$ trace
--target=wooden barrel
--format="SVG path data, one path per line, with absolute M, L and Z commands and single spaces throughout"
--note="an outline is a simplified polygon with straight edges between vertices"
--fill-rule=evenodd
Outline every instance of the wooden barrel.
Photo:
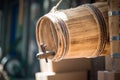
M 50 13 L 47 14 L 40 18 L 38 21 L 36 29 L 36 33 L 37 43 L 39 48 L 39 52 L 40 52 L 37 56 L 40 58 L 46 58 L 46 57 L 51 59 L 54 61 L 58 61 L 62 59 L 77 58 L 87 58 L 94 57 L 102 55 L 105 55 L 109 53 L 109 43 L 107 46 L 108 38 L 108 14 L 107 16 L 108 11 L 107 7 L 108 7 L 107 3 L 103 2 L 99 2 L 101 3 L 87 4 L 85 4 L 78 7 L 65 10 L 60 10 Z

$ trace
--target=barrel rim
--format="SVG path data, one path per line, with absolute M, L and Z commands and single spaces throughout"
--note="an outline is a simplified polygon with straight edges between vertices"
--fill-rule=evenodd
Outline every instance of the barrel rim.
M 36 35 L 38 47 L 39 47 L 39 52 L 40 50 L 40 44 L 42 40 L 41 39 L 41 31 L 40 31 L 42 26 L 40 25 L 42 22 L 42 20 L 47 19 L 49 20 L 47 21 L 50 21 L 54 26 L 56 30 L 59 30 L 55 32 L 57 32 L 57 35 L 58 41 L 57 46 L 58 44 L 56 52 L 54 53 L 56 53 L 52 59 L 52 61 L 60 61 L 65 55 L 69 49 L 69 35 L 67 29 L 68 31 L 67 26 L 63 20 L 57 16 L 56 16 L 52 13 L 53 14 L 49 13 L 45 15 L 38 20 L 36 30 L 36 34 L 38 35 Z M 62 23 L 64 24 L 61 24 Z M 62 26 L 64 27 L 61 27 Z M 66 31 L 63 31 L 64 30 Z M 60 44 L 62 45 L 59 45 Z

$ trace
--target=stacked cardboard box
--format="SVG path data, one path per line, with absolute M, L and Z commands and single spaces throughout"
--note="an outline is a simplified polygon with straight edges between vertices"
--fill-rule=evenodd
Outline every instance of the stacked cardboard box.
M 48 75 L 48 80 L 87 80 L 87 71 L 81 71 L 77 72 L 73 72 L 61 73 L 56 73 L 55 75 L 49 76 Z
M 45 61 L 46 60 L 41 60 L 40 62 L 41 68 L 41 72 L 36 73 L 36 80 L 87 80 L 88 72 L 89 69 L 90 71 L 91 67 L 91 60 L 89 59 L 82 58 L 80 59 L 68 59 L 57 62 L 53 62 L 49 60 L 47 64 Z
M 58 73 L 67 72 L 77 71 L 86 70 L 90 70 L 91 68 L 91 59 L 82 58 L 78 59 L 68 59 L 62 60 L 58 62 L 53 62 L 50 60 L 49 59 L 47 64 L 44 59 L 42 60 L 41 58 L 40 62 L 40 66 L 42 66 L 40 68 L 41 72 L 54 72 Z
M 120 80 L 120 72 L 108 71 L 99 71 L 98 74 L 98 80 Z
M 81 71 L 79 72 L 73 72 L 59 73 L 50 73 L 49 72 L 47 73 L 43 72 L 39 73 L 41 72 L 37 73 L 36 74 L 36 80 L 87 80 L 87 72 L 85 71 Z

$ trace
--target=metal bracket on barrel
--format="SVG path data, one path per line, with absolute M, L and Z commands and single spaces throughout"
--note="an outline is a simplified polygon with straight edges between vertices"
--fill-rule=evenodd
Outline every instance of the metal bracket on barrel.
M 120 36 L 111 36 L 111 40 L 114 41 L 120 41 Z M 111 54 L 112 58 L 120 58 L 120 53 L 113 53 Z
M 120 15 L 120 11 L 109 11 L 108 14 L 110 16 L 116 16 Z
M 120 36 L 112 36 L 111 39 L 113 41 L 117 40 L 115 41 L 120 40 Z
M 112 55 L 112 58 L 120 58 L 120 53 L 112 53 L 111 57 Z

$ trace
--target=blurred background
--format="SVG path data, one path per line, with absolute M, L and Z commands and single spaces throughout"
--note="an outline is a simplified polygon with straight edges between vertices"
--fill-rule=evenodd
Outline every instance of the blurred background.
M 56 3 L 60 0 L 0 0 L 0 80 L 35 80 L 35 76 L 34 78 L 36 72 L 40 72 L 40 67 L 39 60 L 35 59 L 37 58 L 35 57 L 38 52 L 35 35 L 35 29 L 37 20 L 43 15 L 49 12 L 52 7 L 56 5 Z M 75 7 L 85 3 L 92 3 L 95 1 L 93 0 L 63 0 L 58 9 L 66 9 Z

